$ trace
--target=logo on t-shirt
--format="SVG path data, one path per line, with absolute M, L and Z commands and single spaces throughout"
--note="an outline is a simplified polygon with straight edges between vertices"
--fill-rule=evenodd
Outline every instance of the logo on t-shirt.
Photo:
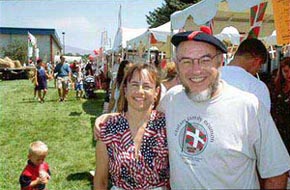
M 191 123 L 188 121 L 187 121 L 179 134 L 180 144 L 181 144 L 182 152 L 189 155 L 197 155 L 201 153 L 206 147 L 208 143 L 208 136 L 207 132 L 203 126 L 198 123 Z

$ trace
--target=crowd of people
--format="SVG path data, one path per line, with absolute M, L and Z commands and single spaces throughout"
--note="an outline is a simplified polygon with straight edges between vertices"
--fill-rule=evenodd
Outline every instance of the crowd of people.
M 174 62 L 168 62 L 164 68 L 156 68 L 155 64 L 137 63 L 127 60 L 120 61 L 115 77 L 111 81 L 111 86 L 104 101 L 103 114 L 95 120 L 94 135 L 97 140 L 96 149 L 96 166 L 94 178 L 94 189 L 106 189 L 110 188 L 115 190 L 132 189 L 254 189 L 286 189 L 290 166 L 289 152 L 290 148 L 289 118 L 290 112 L 290 57 L 286 57 L 281 60 L 270 81 L 266 83 L 260 80 L 256 76 L 263 64 L 269 60 L 267 49 L 259 39 L 245 39 L 239 46 L 232 60 L 225 67 L 223 54 L 227 53 L 227 47 L 219 40 L 206 30 L 190 31 L 174 34 L 170 42 L 175 46 L 175 57 Z M 81 67 L 77 64 L 68 66 L 62 56 L 61 61 L 54 69 L 53 75 L 46 71 L 41 60 L 37 62 L 36 85 L 40 101 L 44 101 L 47 87 L 46 79 L 56 78 L 59 95 L 59 101 L 66 101 L 68 88 L 68 82 L 74 82 L 77 98 L 82 97 L 82 81 L 85 75 L 94 75 L 91 61 L 86 65 L 83 73 Z M 44 163 L 44 159 L 47 154 L 47 146 L 41 142 L 31 144 L 28 164 L 21 175 L 20 182 L 22 188 L 30 186 L 45 185 L 51 177 L 47 162 L 44 178 L 40 174 L 40 166 Z M 31 166 L 35 171 L 33 176 L 27 176 L 27 171 Z
M 47 86 L 47 81 L 54 80 L 54 87 L 58 89 L 59 102 L 66 102 L 69 90 L 70 89 L 75 90 L 77 99 L 84 98 L 91 98 L 88 96 L 91 96 L 95 89 L 103 89 L 103 84 L 104 72 L 102 67 L 96 64 L 92 58 L 85 64 L 82 63 L 75 60 L 73 62 L 69 63 L 65 60 L 65 56 L 61 55 L 60 58 L 60 62 L 57 62 L 55 65 L 50 63 L 46 63 L 40 58 L 36 60 L 36 65 L 31 63 L 32 66 L 35 66 L 35 70 L 33 75 L 31 79 L 34 85 L 34 99 L 37 98 L 40 103 L 44 103 L 46 94 L 48 89 Z M 93 85 L 90 90 L 86 90 L 90 87 L 88 83 L 92 83 Z M 90 78 L 86 84 L 86 78 Z

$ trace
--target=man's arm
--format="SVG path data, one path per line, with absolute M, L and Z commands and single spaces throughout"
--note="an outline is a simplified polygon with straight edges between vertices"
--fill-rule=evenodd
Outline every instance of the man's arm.
M 263 183 L 262 184 L 263 189 L 286 189 L 287 183 L 288 172 L 290 169 L 290 162 L 289 155 L 285 146 L 281 138 L 269 111 L 266 108 L 264 104 L 258 104 L 258 110 L 257 117 L 259 125 L 260 136 L 258 141 L 256 141 L 255 145 L 255 149 L 257 156 L 257 167 L 260 174 L 262 178 Z
M 270 112 L 271 107 L 271 103 L 270 94 L 269 90 L 265 83 L 262 81 L 258 81 L 260 82 L 256 84 L 258 85 L 254 85 L 250 88 L 252 88 L 253 95 L 254 93 L 260 101 L 264 104 L 269 112 Z
M 36 68 L 35 71 L 35 75 L 34 73 L 35 81 L 35 85 L 38 86 L 39 85 L 38 82 L 38 78 L 37 80 L 38 76 L 38 73 Z
M 72 71 L 69 65 L 68 65 L 67 69 L 68 73 L 68 79 L 71 83 L 72 81 Z
M 264 182 L 263 185 L 263 189 L 286 189 L 287 187 L 287 183 L 288 173 L 284 173 L 284 174 L 277 176 L 269 178 L 264 179 L 263 182 Z
M 96 117 L 94 128 L 94 137 L 96 140 L 99 139 L 100 135 L 100 126 L 104 125 L 105 122 L 110 118 L 118 114 L 119 113 L 109 113 L 107 114 L 103 114 L 97 118 Z

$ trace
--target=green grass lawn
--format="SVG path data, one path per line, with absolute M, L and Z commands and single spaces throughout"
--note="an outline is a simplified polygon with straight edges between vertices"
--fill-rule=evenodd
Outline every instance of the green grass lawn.
M 48 92 L 45 103 L 42 104 L 33 99 L 33 84 L 28 80 L 17 80 L 13 81 L 0 81 L 0 153 L 0 189 L 5 190 L 20 189 L 18 179 L 27 161 L 28 146 L 32 141 L 41 140 L 47 144 L 49 149 L 49 153 L 46 160 L 49 164 L 51 169 L 52 177 L 48 185 L 49 190 L 88 190 L 92 189 L 92 179 L 88 171 L 95 169 L 95 153 L 94 155 L 95 142 L 93 139 L 93 124 L 96 117 L 101 114 L 104 95 L 103 91 L 98 92 L 98 98 L 89 100 L 84 99 L 80 100 L 75 100 L 75 91 L 70 91 L 67 102 L 58 103 L 57 91 L 53 86 L 53 81 L 49 82 Z

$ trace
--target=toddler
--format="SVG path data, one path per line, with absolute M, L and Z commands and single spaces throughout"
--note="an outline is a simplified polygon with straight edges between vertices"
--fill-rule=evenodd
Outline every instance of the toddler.
M 76 77 L 75 83 L 76 97 L 77 99 L 82 97 L 83 93 L 83 81 L 84 77 L 81 69 L 79 65 L 76 66 L 76 70 L 75 79 Z
M 47 145 L 40 141 L 37 141 L 30 144 L 28 156 L 28 161 L 26 166 L 20 176 L 19 181 L 21 186 L 21 190 L 47 190 L 45 186 L 48 182 L 50 178 L 50 174 L 49 165 L 45 162 L 44 161 L 48 153 L 48 149 Z

